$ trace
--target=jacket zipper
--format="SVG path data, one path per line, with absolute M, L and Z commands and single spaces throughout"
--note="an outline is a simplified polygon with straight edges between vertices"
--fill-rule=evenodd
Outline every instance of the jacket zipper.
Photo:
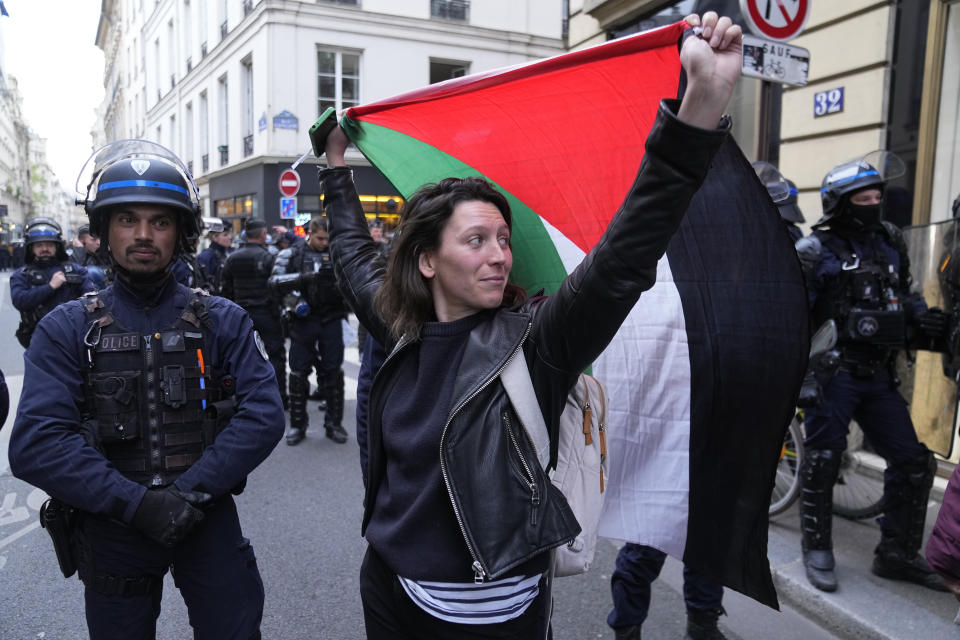
M 540 503 L 540 499 L 538 490 L 534 476 L 520 448 L 517 440 L 511 428 L 511 423 L 508 412 L 504 411 L 503 417 L 506 424 L 506 429 L 511 442 L 520 460 L 526 475 L 526 481 L 531 493 L 531 525 L 537 526 L 537 509 Z
M 467 535 L 460 510 L 453 495 L 443 454 L 444 445 L 449 425 L 458 412 L 485 389 L 492 382 L 497 379 L 512 359 L 522 350 L 522 346 L 532 327 L 532 323 L 529 323 L 516 349 L 502 366 L 459 405 L 451 412 L 443 428 L 440 443 L 440 455 L 441 471 L 454 513 L 469 553 L 473 561 L 471 567 L 474 574 L 474 582 L 478 584 L 483 583 L 488 572 L 479 559 Z

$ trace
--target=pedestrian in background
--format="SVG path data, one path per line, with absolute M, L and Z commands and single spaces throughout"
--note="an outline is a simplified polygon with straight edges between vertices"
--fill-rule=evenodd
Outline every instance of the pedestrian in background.
M 651 585 L 659 575 L 666 559 L 665 553 L 649 546 L 626 542 L 621 548 L 616 559 L 615 569 L 611 577 L 611 589 L 614 607 L 607 619 L 608 625 L 615 630 L 615 640 L 640 640 L 642 626 L 648 615 L 651 598 Z M 683 570 L 684 585 L 683 593 L 686 606 L 687 626 L 685 640 L 725 640 L 726 636 L 717 627 L 718 617 L 725 612 L 722 606 L 723 586 L 685 566 Z
M 386 270 L 379 259 L 344 154 L 349 139 L 336 127 L 327 139 L 326 154 L 329 168 L 321 173 L 326 214 L 331 218 L 333 253 L 343 292 L 360 321 L 391 354 L 376 377 L 370 393 L 365 511 L 362 530 L 369 544 L 359 581 L 368 638 L 543 638 L 549 633 L 551 549 L 574 538 L 580 529 L 564 498 L 547 478 L 528 439 L 523 434 L 502 385 L 493 382 L 503 363 L 515 354 L 525 358 L 545 420 L 555 441 L 559 416 L 577 376 L 601 353 L 641 294 L 655 283 L 656 267 L 693 194 L 704 179 L 713 156 L 727 138 L 730 123 L 723 115 L 741 69 L 741 29 L 711 12 L 703 17 L 703 38 L 687 38 L 680 56 L 688 75 L 687 97 L 681 104 L 663 102 L 647 141 L 647 153 L 623 206 L 600 241 L 552 296 L 523 302 L 523 293 L 509 285 L 511 216 L 508 201 L 485 180 L 449 178 L 423 187 L 408 201 Z
M 171 568 L 197 638 L 258 638 L 264 600 L 263 586 L 251 542 L 242 535 L 233 494 L 241 493 L 248 475 L 267 457 L 283 433 L 282 408 L 273 371 L 247 313 L 230 301 L 198 293 L 176 283 L 169 270 L 173 260 L 193 243 L 200 230 L 200 209 L 196 190 L 183 163 L 164 148 L 151 142 L 126 140 L 103 148 L 96 156 L 94 173 L 84 204 L 92 230 L 107 244 L 116 265 L 114 284 L 100 292 L 58 307 L 41 321 L 24 358 L 23 390 L 8 449 L 12 474 L 46 491 L 54 499 L 44 508 L 46 528 L 63 543 L 55 546 L 64 575 L 77 571 L 83 583 L 87 623 L 92 640 L 155 638 L 165 573 Z

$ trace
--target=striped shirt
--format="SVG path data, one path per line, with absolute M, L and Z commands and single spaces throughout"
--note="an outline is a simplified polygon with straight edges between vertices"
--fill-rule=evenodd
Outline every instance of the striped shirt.
M 398 576 L 400 582 L 409 597 L 422 609 L 434 617 L 453 623 L 477 625 L 505 622 L 523 614 L 539 593 L 540 573 L 532 576 L 516 576 L 483 583 L 459 583 L 414 581 Z

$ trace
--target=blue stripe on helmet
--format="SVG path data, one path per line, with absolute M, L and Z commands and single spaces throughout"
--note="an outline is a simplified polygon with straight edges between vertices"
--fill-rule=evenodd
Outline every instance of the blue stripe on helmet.
M 99 185 L 98 192 L 110 189 L 136 187 L 150 187 L 170 190 L 190 196 L 187 189 L 183 187 L 169 183 L 149 180 L 124 180 L 122 181 L 116 181 Z
M 821 194 L 841 184 L 862 178 L 874 176 L 880 177 L 878 170 L 872 169 L 864 172 L 860 172 L 853 176 L 839 180 L 821 189 Z

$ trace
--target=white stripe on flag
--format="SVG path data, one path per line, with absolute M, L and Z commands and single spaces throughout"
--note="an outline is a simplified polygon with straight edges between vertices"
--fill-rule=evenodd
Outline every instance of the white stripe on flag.
M 690 390 L 691 381 L 689 348 L 681 299 L 674 282 L 668 260 L 665 255 L 658 263 L 656 283 L 652 289 L 643 293 L 613 340 L 594 365 L 593 374 L 607 386 L 607 437 L 610 465 L 609 486 L 600 523 L 599 534 L 604 537 L 652 546 L 678 558 L 683 557 L 689 512 Z M 571 272 L 585 258 L 585 253 L 558 230 L 540 217 L 567 272 Z
M 690 360 L 682 304 L 673 280 L 668 261 L 665 255 L 658 264 L 657 281 L 652 289 L 642 294 L 615 338 L 594 365 L 594 375 L 606 384 L 610 481 L 598 533 L 604 537 L 650 545 L 678 558 L 683 556 L 689 511 L 690 391 Z

